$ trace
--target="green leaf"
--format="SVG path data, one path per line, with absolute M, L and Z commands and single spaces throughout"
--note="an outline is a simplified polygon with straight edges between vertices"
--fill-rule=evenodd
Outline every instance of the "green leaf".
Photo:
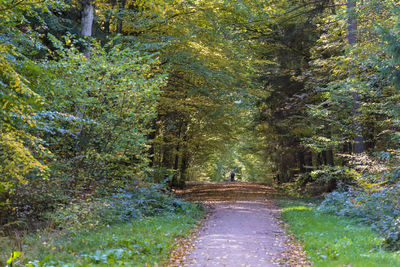
M 21 253 L 20 251 L 14 251 L 13 253 L 12 251 L 11 257 L 8 259 L 7 264 L 11 264 L 16 258 L 20 257 Z

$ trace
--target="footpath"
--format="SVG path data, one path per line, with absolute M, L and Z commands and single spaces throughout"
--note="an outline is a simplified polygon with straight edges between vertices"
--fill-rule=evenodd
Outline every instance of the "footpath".
M 278 193 L 273 188 L 257 183 L 200 183 L 189 185 L 187 189 L 176 192 L 190 201 L 200 201 L 210 208 L 210 214 L 200 228 L 198 233 L 191 243 L 191 250 L 186 252 L 180 265 L 197 267 L 240 266 L 262 267 L 275 266 L 287 266 L 282 261 L 282 255 L 287 253 L 288 238 L 278 219 L 279 212 L 272 198 Z

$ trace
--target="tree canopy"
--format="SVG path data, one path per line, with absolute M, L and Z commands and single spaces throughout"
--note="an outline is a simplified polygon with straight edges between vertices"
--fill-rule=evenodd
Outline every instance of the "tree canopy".
M 233 170 L 241 181 L 293 182 L 300 188 L 314 182 L 324 186 L 330 192 L 338 187 L 359 184 L 366 170 L 376 178 L 384 172 L 391 173 L 396 167 L 399 145 L 399 100 L 400 74 L 399 25 L 400 11 L 397 1 L 387 0 L 320 0 L 312 1 L 290 0 L 169 0 L 143 1 L 117 0 L 22 1 L 6 0 L 0 2 L 0 187 L 0 225 L 33 214 L 38 216 L 70 198 L 92 194 L 99 195 L 148 184 L 158 183 L 181 188 L 188 180 L 222 181 Z M 372 171 L 365 166 L 365 158 L 386 161 L 384 170 Z

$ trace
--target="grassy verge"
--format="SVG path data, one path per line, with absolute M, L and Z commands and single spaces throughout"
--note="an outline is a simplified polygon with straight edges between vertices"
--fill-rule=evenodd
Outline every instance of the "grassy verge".
M 19 244 L 22 255 L 14 261 L 14 266 L 21 266 L 30 262 L 31 266 L 144 266 L 153 266 L 164 263 L 168 260 L 169 253 L 174 247 L 176 239 L 187 235 L 195 224 L 202 218 L 204 211 L 196 205 L 181 214 L 165 214 L 157 216 L 138 219 L 126 224 L 118 224 L 91 231 L 80 230 L 66 235 L 59 232 L 47 232 L 43 231 L 34 235 L 24 237 Z M 3 238 L 0 243 L 1 257 L 8 256 L 14 248 L 11 241 Z M 6 259 L 2 258 L 0 262 L 5 263 Z
M 316 203 L 297 200 L 281 200 L 282 209 L 282 219 L 288 224 L 289 228 L 302 244 L 310 260 L 315 266 L 400 266 L 400 253 L 396 252 L 386 251 L 382 248 L 383 244 L 383 239 L 379 237 L 378 233 L 367 227 L 360 225 L 356 221 L 329 215 L 315 213 Z

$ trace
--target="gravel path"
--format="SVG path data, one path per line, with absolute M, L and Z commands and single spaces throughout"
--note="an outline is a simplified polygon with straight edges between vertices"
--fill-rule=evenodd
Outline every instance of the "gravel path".
M 227 266 L 231 267 L 240 266 L 277 266 L 276 262 L 280 255 L 286 248 L 285 244 L 286 236 L 273 214 L 278 212 L 271 201 L 271 189 L 267 187 L 256 184 L 228 184 L 215 184 L 199 185 L 191 191 L 186 192 L 192 200 L 200 200 L 211 206 L 211 214 L 205 222 L 193 244 L 194 248 L 186 258 L 185 266 L 201 267 L 206 266 L 214 267 L 221 266 Z

